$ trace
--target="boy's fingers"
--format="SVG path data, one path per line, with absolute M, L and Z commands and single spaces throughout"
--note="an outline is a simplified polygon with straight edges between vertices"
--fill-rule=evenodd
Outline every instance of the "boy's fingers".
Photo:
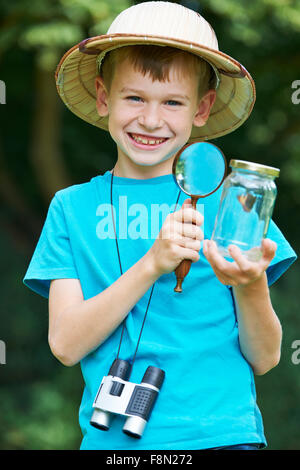
M 217 246 L 215 242 L 211 240 L 204 240 L 203 245 L 203 250 L 206 257 L 211 263 L 214 267 L 220 271 L 226 271 L 226 275 L 227 275 L 227 271 L 226 270 L 231 267 L 231 263 L 226 260 L 225 259 L 219 252 L 217 248 Z M 228 275 L 230 276 L 229 272 Z
M 268 266 L 275 256 L 277 248 L 277 244 L 273 241 L 269 239 L 263 239 L 262 242 L 261 247 L 262 253 L 262 257 L 260 261 L 262 265 L 266 265 L 267 268 Z
M 242 272 L 250 276 L 252 275 L 254 276 L 258 273 L 258 268 L 257 264 L 250 261 L 243 255 L 239 247 L 235 245 L 229 245 L 228 250 L 234 260 Z
M 242 253 L 238 246 L 232 245 L 229 246 L 229 251 L 231 255 L 241 270 L 248 275 L 256 276 L 259 267 L 259 271 L 265 271 L 274 257 L 277 247 L 276 243 L 271 240 L 267 239 L 263 239 L 261 246 L 262 255 L 261 259 L 257 262 L 253 262 L 248 260 Z
M 176 221 L 180 222 L 193 223 L 197 225 L 201 225 L 203 222 L 203 216 L 198 210 L 193 208 L 191 203 L 191 199 L 189 198 L 184 201 L 181 208 L 178 211 L 174 212 L 174 217 Z
M 187 198 L 182 205 L 182 207 L 185 206 L 191 206 L 192 208 L 192 202 L 191 198 Z
M 203 252 L 206 258 L 211 265 L 217 276 L 222 283 L 228 285 L 232 284 L 233 279 L 232 272 L 232 263 L 228 262 L 218 251 L 215 242 L 207 239 L 203 241 Z
M 213 268 L 216 274 L 221 281 L 221 282 L 232 285 L 237 285 L 244 282 L 248 279 L 254 279 L 261 275 L 263 271 L 265 271 L 273 258 L 274 258 L 277 246 L 272 240 L 267 239 L 262 241 L 261 250 L 262 248 L 262 258 L 257 262 L 250 261 L 243 255 L 241 250 L 235 245 L 230 245 L 228 248 L 230 254 L 235 262 L 230 262 L 224 259 L 224 257 L 220 254 L 214 241 L 210 240 L 204 240 L 203 245 L 203 251 L 205 256 Z
M 241 274 L 241 272 L 248 276 L 252 277 L 257 275 L 258 269 L 257 265 L 250 262 L 243 256 L 241 250 L 235 245 L 229 245 L 229 252 L 233 259 L 233 262 L 227 260 L 220 254 L 214 241 L 210 240 L 208 246 L 210 247 L 208 251 L 208 260 L 213 264 L 214 268 L 224 275 L 229 279 L 236 280 L 236 276 Z

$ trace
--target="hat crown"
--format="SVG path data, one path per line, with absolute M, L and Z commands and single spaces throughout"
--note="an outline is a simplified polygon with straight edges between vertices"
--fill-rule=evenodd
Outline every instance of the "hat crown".
M 162 37 L 177 39 L 181 41 L 199 44 L 212 49 L 219 50 L 216 35 L 210 24 L 198 13 L 179 4 L 161 1 L 149 1 L 132 6 L 120 13 L 113 22 L 108 30 L 107 34 L 133 34 L 146 36 L 151 35 Z

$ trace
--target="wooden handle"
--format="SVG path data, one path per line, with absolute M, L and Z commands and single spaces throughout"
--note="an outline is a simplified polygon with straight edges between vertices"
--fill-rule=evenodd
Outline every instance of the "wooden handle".
M 182 261 L 181 262 L 175 270 L 177 281 L 176 287 L 174 289 L 175 292 L 182 292 L 182 283 L 185 277 L 188 273 L 190 269 L 191 264 L 191 260 L 188 260 L 186 259 Z
M 182 284 L 184 279 L 188 273 L 190 269 L 192 261 L 187 259 L 183 260 L 182 260 L 175 270 L 177 281 L 176 287 L 174 289 L 175 292 L 182 292 Z M 195 196 L 191 195 L 192 206 L 195 210 L 198 198 L 199 200 L 199 196 Z

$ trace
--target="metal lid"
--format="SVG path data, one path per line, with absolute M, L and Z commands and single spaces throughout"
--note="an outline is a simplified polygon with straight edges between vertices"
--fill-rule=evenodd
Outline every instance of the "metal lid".
M 278 177 L 281 170 L 277 168 L 251 162 L 239 160 L 231 159 L 229 165 L 234 168 L 238 168 L 256 172 L 265 175 L 269 176 Z

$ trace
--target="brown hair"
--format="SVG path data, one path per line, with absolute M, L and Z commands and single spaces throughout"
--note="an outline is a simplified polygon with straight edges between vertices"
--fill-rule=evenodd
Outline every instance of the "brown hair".
M 105 56 L 101 66 L 100 72 L 109 93 L 116 64 L 121 63 L 127 59 L 129 59 L 135 70 L 141 72 L 144 76 L 149 73 L 153 81 L 169 81 L 169 75 L 170 69 L 173 64 L 177 65 L 176 72 L 182 77 L 194 72 L 199 78 L 198 85 L 198 95 L 199 99 L 210 89 L 215 87 L 215 74 L 211 66 L 203 59 L 193 54 L 180 49 L 167 46 L 147 45 L 134 45 L 132 46 L 123 46 L 112 51 Z

